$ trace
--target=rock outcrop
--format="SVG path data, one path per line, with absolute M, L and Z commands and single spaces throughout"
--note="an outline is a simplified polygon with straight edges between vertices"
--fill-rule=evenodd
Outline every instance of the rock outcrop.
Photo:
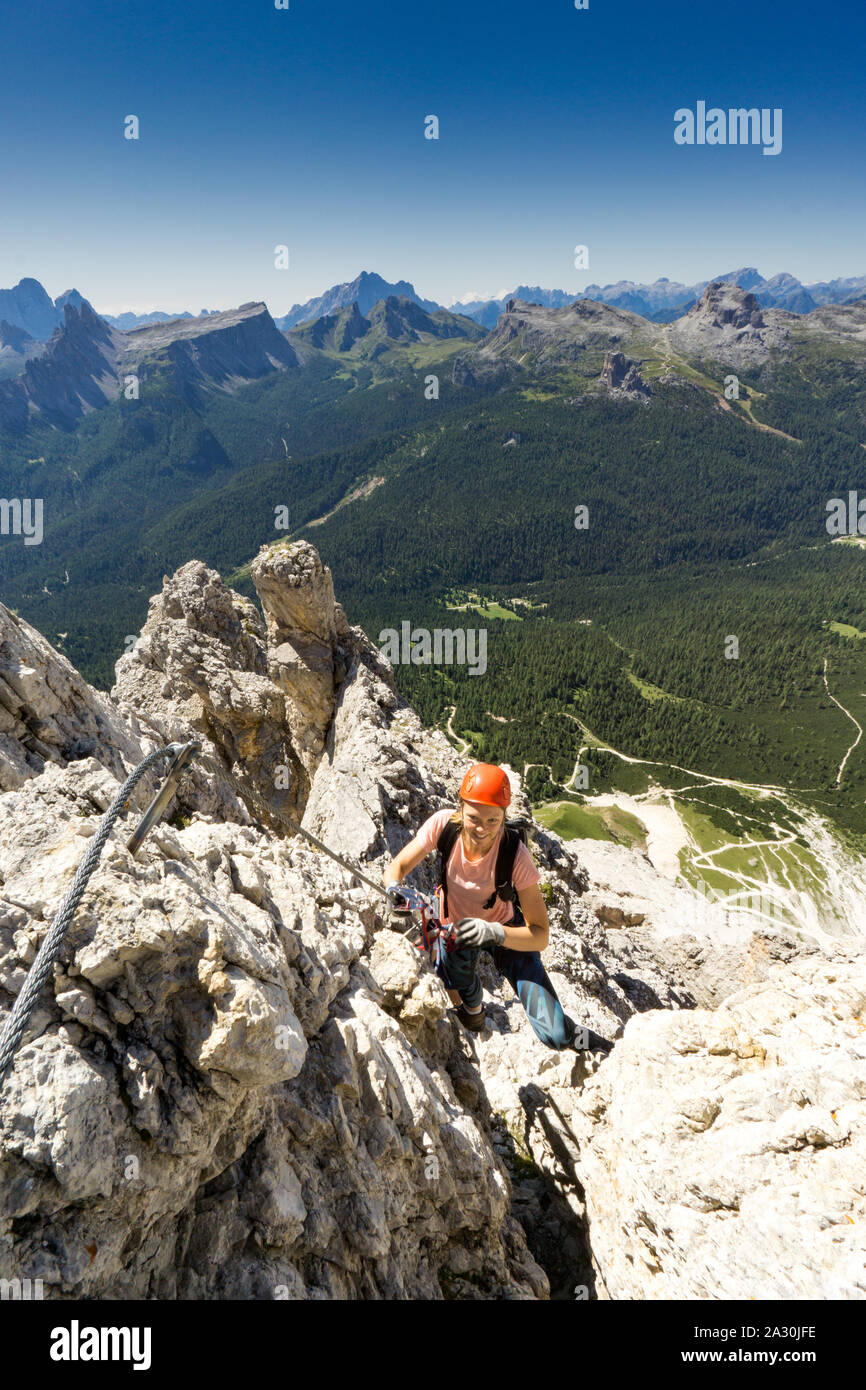
M 646 399 L 651 393 L 650 387 L 642 380 L 637 363 L 620 352 L 606 352 L 601 377 L 601 381 L 610 394 Z
M 866 1157 L 866 974 L 859 951 L 838 946 L 829 957 L 817 951 L 775 967 L 766 982 L 736 991 L 715 1012 L 654 1012 L 633 1020 L 611 1058 L 583 1091 L 573 1116 L 595 1261 L 610 1297 L 668 1299 L 862 1299 L 866 1293 L 863 1226 L 866 1210 L 863 1174 Z
M 354 652 L 369 647 L 362 635 L 353 640 L 342 609 L 335 602 L 331 577 L 310 545 L 268 547 L 254 560 L 251 571 L 261 600 L 266 622 L 253 602 L 227 588 L 216 572 L 193 560 L 164 581 L 163 592 L 151 601 L 147 620 L 133 649 L 117 663 L 117 679 L 111 695 L 140 713 L 158 714 L 168 728 L 190 728 L 207 743 L 207 751 L 256 818 L 284 835 L 301 816 L 334 712 L 335 694 Z M 199 800 L 194 809 L 207 809 Z
M 311 546 L 301 542 L 264 549 L 250 568 L 265 615 L 196 560 L 165 580 L 134 650 L 120 660 L 111 698 L 93 690 L 26 622 L 0 608 L 0 1009 L 6 1013 L 109 803 L 127 772 L 151 749 L 174 739 L 199 738 L 203 757 L 185 773 L 172 808 L 133 860 L 124 843 L 158 781 L 152 773 L 108 841 L 0 1095 L 0 1276 L 43 1280 L 47 1298 L 428 1298 L 665 1297 L 862 1296 L 864 968 L 849 956 L 757 934 L 725 953 L 703 923 L 666 923 L 664 898 L 642 883 L 643 922 L 602 923 L 580 857 L 536 824 L 533 844 L 552 923 L 546 963 L 568 1013 L 616 1042 L 610 1058 L 545 1050 L 489 959 L 481 957 L 490 1026 L 481 1036 L 463 1032 L 426 960 L 383 918 L 380 897 L 293 832 L 296 820 L 372 877 L 429 813 L 454 801 L 464 766 L 443 734 L 427 730 L 397 695 L 389 665 L 335 603 L 330 575 Z
M 19 616 L 0 604 L 0 792 L 10 790 L 43 773 L 50 763 L 65 765 L 92 754 L 118 777 L 124 772 L 124 754 L 129 760 L 138 750 L 138 723 L 123 715 L 110 700 L 87 684 L 68 660 Z
M 678 351 L 706 359 L 743 366 L 753 366 L 764 363 L 773 349 L 784 349 L 789 335 L 788 323 L 795 323 L 797 319 L 780 309 L 763 310 L 754 294 L 730 282 L 711 281 L 693 308 L 669 325 L 670 341 Z

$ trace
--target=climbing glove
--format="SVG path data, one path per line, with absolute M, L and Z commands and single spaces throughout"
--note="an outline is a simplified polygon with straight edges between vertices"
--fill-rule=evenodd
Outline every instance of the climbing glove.
M 502 924 L 477 918 L 467 918 L 460 920 L 456 928 L 456 944 L 457 948 L 470 947 L 481 947 L 489 945 L 502 945 L 505 941 L 505 930 Z
M 387 896 L 389 900 L 388 913 L 389 924 L 391 928 L 404 933 L 414 924 L 412 912 L 398 884 L 389 884 L 386 889 Z

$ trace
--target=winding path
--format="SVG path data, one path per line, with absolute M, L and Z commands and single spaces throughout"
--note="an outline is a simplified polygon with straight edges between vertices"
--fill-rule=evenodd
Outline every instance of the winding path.
M 456 733 L 453 728 L 453 718 L 456 712 L 456 705 L 451 705 L 449 716 L 446 726 L 447 734 L 458 744 L 464 745 L 458 749 L 461 756 L 465 756 L 467 752 L 471 747 L 471 744 Z
M 591 744 L 583 745 L 579 751 L 578 762 L 582 753 L 594 747 L 609 753 L 627 763 L 672 769 L 684 772 L 689 776 L 699 779 L 698 785 L 720 785 L 759 792 L 774 793 L 784 793 L 787 788 L 770 784 L 756 784 L 734 779 L 729 779 L 698 771 L 672 763 L 631 756 L 623 753 L 598 739 L 582 720 L 566 711 L 559 711 L 559 713 L 577 723 L 585 735 L 595 741 Z M 659 788 L 649 792 L 636 794 L 635 799 L 659 795 L 663 789 Z M 573 772 L 570 781 L 575 777 Z
M 852 722 L 858 730 L 857 738 L 847 750 L 838 770 L 836 781 L 837 786 L 840 785 L 847 760 L 861 739 L 863 731 L 861 726 L 853 716 L 830 691 L 827 679 L 827 657 L 824 656 L 824 672 L 823 677 L 828 696 Z

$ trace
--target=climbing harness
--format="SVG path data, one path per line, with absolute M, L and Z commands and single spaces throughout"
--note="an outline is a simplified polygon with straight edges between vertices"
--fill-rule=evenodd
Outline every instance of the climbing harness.
M 404 888 L 398 885 L 390 885 L 386 892 L 395 914 L 409 916 L 416 911 L 419 916 L 419 925 L 413 924 L 415 930 L 405 933 L 407 937 L 422 953 L 426 954 L 437 973 L 444 963 L 446 955 L 456 948 L 456 929 L 453 924 L 443 925 L 440 899 L 438 895 L 426 895 L 412 888 Z
M 4 1081 L 38 998 L 61 951 L 64 937 L 89 879 L 94 871 L 113 827 L 138 782 L 150 767 L 169 756 L 173 759 L 165 780 L 127 844 L 129 851 L 135 856 L 145 836 L 158 819 L 173 795 L 183 769 L 202 746 L 192 741 L 185 744 L 173 743 L 151 753 L 136 767 L 123 784 L 106 812 L 66 895 L 44 939 L 0 1035 L 0 1090 Z

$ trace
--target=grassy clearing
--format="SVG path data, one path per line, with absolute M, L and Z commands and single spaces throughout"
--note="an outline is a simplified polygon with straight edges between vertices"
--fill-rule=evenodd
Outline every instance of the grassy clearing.
M 614 805 L 603 809 L 601 815 L 613 838 L 631 848 L 646 851 L 647 833 L 645 825 L 637 817 L 618 806 Z
M 625 673 L 628 679 L 639 691 L 644 698 L 650 701 L 665 700 L 683 701 L 683 697 L 672 695 L 659 687 L 636 676 L 632 671 L 627 669 Z
M 613 841 L 614 837 L 603 820 L 599 812 L 565 801 L 558 801 L 543 804 L 534 809 L 533 813 L 539 822 L 565 840 L 580 838 L 587 838 Z
M 731 843 L 731 837 L 714 824 L 708 816 L 695 809 L 694 805 L 679 803 L 677 807 L 681 820 L 696 846 L 699 853 L 723 848 Z
M 544 804 L 534 809 L 535 816 L 541 823 L 565 839 L 586 838 L 605 840 L 624 844 L 631 848 L 646 850 L 646 828 L 638 818 L 616 805 L 598 808 L 578 805 L 572 802 L 557 801 Z
M 523 620 L 519 615 L 505 608 L 493 599 L 487 599 L 473 592 L 469 592 L 464 602 L 450 601 L 446 597 L 445 604 L 446 608 L 453 611 L 469 611 L 476 612 L 483 617 L 522 622 Z M 456 599 L 460 595 L 451 595 L 452 599 Z

